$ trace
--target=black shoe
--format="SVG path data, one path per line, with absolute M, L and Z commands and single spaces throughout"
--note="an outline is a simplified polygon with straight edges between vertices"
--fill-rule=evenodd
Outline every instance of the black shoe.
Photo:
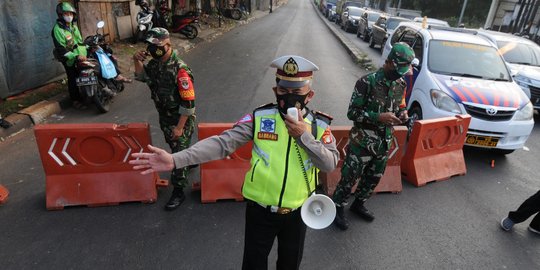
M 185 196 L 183 190 L 181 189 L 177 189 L 175 188 L 169 200 L 165 206 L 164 205 L 165 210 L 170 210 L 168 211 L 174 210 L 180 206 L 183 202 L 185 200 Z
M 349 223 L 345 215 L 343 206 L 336 206 L 336 215 L 334 220 L 334 224 L 340 229 L 343 230 L 347 230 L 349 226 Z
M 352 204 L 350 207 L 350 211 L 354 212 L 355 213 L 360 217 L 365 220 L 369 222 L 373 221 L 374 219 L 375 218 L 373 213 L 364 207 L 364 202 L 356 199 Z

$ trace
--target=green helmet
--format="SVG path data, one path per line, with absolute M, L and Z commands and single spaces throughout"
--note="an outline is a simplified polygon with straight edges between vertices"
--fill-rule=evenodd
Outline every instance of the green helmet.
M 64 12 L 71 12 L 75 14 L 77 13 L 75 9 L 70 3 L 66 2 L 60 2 L 56 7 L 56 12 L 59 17 L 61 17 Z
M 387 60 L 391 61 L 394 65 L 398 73 L 403 76 L 408 72 L 412 61 L 415 59 L 415 54 L 412 48 L 407 44 L 403 42 L 398 42 L 393 45 L 392 49 L 387 58 Z
M 146 40 L 148 43 L 155 44 L 159 46 L 161 46 L 165 43 L 162 42 L 167 39 L 169 39 L 169 32 L 167 29 L 159 27 L 155 27 L 148 31 L 147 35 Z

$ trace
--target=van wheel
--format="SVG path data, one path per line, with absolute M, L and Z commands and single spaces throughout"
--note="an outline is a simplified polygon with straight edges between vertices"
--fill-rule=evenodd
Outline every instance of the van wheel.
M 414 120 L 422 120 L 423 118 L 422 114 L 422 110 L 420 106 L 418 105 L 414 105 L 408 112 L 409 117 L 413 119 Z

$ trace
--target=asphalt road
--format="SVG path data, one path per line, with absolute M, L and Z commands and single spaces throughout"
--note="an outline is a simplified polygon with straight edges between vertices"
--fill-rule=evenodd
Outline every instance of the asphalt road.
M 169 190 L 160 190 L 156 204 L 131 203 L 98 208 L 74 207 L 59 211 L 46 211 L 45 206 L 45 177 L 32 130 L 28 130 L 0 144 L 0 183 L 11 191 L 8 203 L 0 207 L 0 269 L 239 269 L 242 261 L 244 203 L 224 202 L 201 204 L 199 191 L 189 192 L 186 202 L 175 212 L 166 212 L 161 209 L 168 198 Z M 377 194 L 366 205 L 376 213 L 376 220 L 372 223 L 366 223 L 351 215 L 351 228 L 344 233 L 333 227 L 317 231 L 308 229 L 302 269 L 540 269 L 540 238 L 526 230 L 527 223 L 517 225 L 512 233 L 503 232 L 498 225 L 500 219 L 538 189 L 540 185 L 536 169 L 539 163 L 540 127 L 536 125 L 527 144 L 529 151 L 521 150 L 505 157 L 494 156 L 488 152 L 465 149 L 467 175 L 417 188 L 403 181 L 403 192 L 399 194 Z M 235 29 L 210 43 L 202 44 L 182 57 L 194 70 L 197 101 L 198 122 L 235 122 L 258 105 L 275 101 L 271 89 L 274 82 L 274 70 L 267 67 L 274 58 L 287 54 L 298 54 L 304 56 L 320 66 L 314 82 L 316 96 L 310 107 L 335 115 L 334 125 L 351 125 L 345 116 L 354 81 L 366 72 L 353 63 L 318 15 L 309 0 L 291 0 L 270 15 Z M 117 97 L 108 114 L 100 114 L 91 109 L 86 111 L 66 110 L 59 116 L 48 119 L 49 123 L 134 122 L 150 122 L 153 144 L 166 147 L 158 126 L 157 116 L 145 85 L 136 82 Z M 275 246 L 269 260 L 272 269 L 276 258 Z M 194 171 L 189 180 L 198 181 L 198 175 Z M 495 168 L 490 167 L 491 159 L 495 159 Z

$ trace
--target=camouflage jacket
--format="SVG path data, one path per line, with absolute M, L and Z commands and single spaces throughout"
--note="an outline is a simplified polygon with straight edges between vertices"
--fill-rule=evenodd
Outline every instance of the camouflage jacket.
M 379 141 L 383 139 L 387 141 L 388 147 L 392 139 L 392 131 L 391 127 L 379 122 L 378 119 L 380 113 L 391 112 L 398 114 L 406 109 L 404 94 L 406 87 L 405 81 L 401 78 L 395 81 L 390 81 L 385 78 L 383 69 L 382 68 L 377 71 L 369 74 L 359 79 L 356 83 L 350 102 L 347 115 L 349 119 L 355 122 L 351 131 L 351 141 L 364 146 L 373 140 Z
M 151 91 L 151 97 L 154 101 L 158 111 L 180 112 L 180 114 L 190 115 L 194 114 L 194 92 L 192 83 L 193 77 L 191 70 L 177 55 L 177 51 L 174 49 L 169 59 L 165 64 L 155 59 L 151 59 L 144 67 L 144 73 L 137 75 L 136 79 L 147 83 Z M 179 74 L 185 71 L 189 76 L 189 82 L 179 84 Z

